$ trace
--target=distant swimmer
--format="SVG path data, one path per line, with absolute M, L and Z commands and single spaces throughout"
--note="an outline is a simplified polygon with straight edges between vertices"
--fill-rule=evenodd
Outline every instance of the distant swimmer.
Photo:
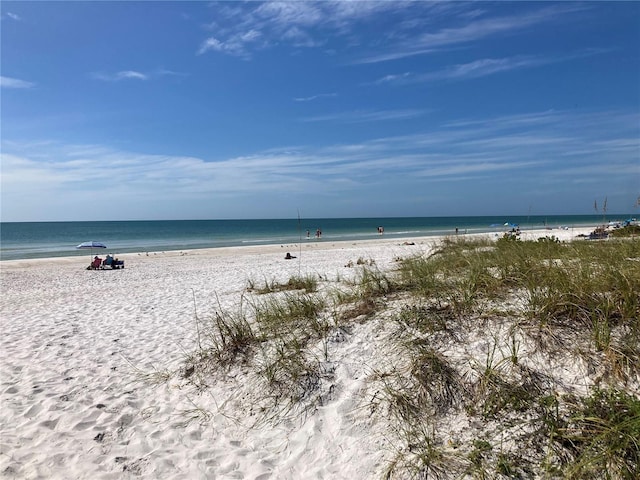
M 378 226 L 377 230 L 379 234 L 383 234 L 384 232 L 384 227 L 382 226 Z

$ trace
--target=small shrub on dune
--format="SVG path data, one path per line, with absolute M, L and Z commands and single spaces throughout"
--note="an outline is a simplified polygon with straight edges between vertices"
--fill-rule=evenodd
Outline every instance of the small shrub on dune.
M 265 280 L 264 284 L 261 288 L 256 287 L 255 281 L 250 281 L 247 288 L 249 291 L 253 291 L 259 294 L 266 294 L 294 290 L 302 290 L 308 293 L 313 293 L 317 291 L 318 287 L 318 279 L 310 274 L 306 276 L 293 276 L 285 282 L 277 282 L 274 280 L 269 281 Z
M 403 440 L 404 446 L 398 451 L 393 459 L 389 464 L 383 476 L 386 480 L 411 478 L 420 479 L 433 479 L 437 480 L 451 478 L 452 472 L 459 468 L 459 462 L 456 457 L 446 452 L 442 444 L 437 439 L 433 427 L 426 422 L 418 422 L 410 424 L 403 424 L 396 435 Z
M 596 389 L 588 397 L 569 403 L 570 412 L 567 419 L 551 432 L 559 467 L 567 479 L 589 479 L 598 477 L 606 472 L 606 478 L 630 480 L 636 479 L 640 466 L 640 400 L 621 391 L 613 389 L 607 390 Z
M 287 334 L 298 335 L 302 338 L 310 338 L 314 336 L 322 336 L 326 333 L 328 326 L 321 316 L 325 307 L 325 301 L 320 297 L 308 294 L 286 292 L 282 295 L 254 303 L 255 318 L 259 329 L 263 336 L 267 338 L 277 338 Z
M 444 355 L 436 351 L 424 340 L 412 340 L 406 346 L 411 359 L 410 374 L 415 385 L 416 404 L 430 409 L 439 414 L 445 413 L 463 403 L 468 394 L 462 378 L 458 372 Z
M 265 346 L 262 362 L 259 373 L 266 382 L 265 396 L 272 405 L 268 408 L 275 419 L 293 410 L 305 410 L 313 407 L 313 396 L 320 388 L 322 373 L 320 362 L 316 359 L 307 357 L 306 344 L 299 342 L 294 338 L 276 339 L 271 345 Z
M 622 228 L 613 230 L 610 235 L 615 238 L 636 237 L 640 237 L 640 225 L 628 225 Z
M 197 370 L 203 371 L 208 369 L 212 370 L 229 367 L 241 359 L 246 360 L 251 354 L 255 346 L 259 343 L 260 339 L 247 319 L 241 306 L 239 312 L 235 315 L 225 311 L 216 311 L 212 317 L 201 322 L 197 317 L 196 322 L 199 327 L 198 336 L 198 348 L 188 359 L 183 375 L 188 378 Z

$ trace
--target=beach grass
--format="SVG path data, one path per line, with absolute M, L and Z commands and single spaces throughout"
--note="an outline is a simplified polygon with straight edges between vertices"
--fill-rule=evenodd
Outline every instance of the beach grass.
M 312 293 L 316 291 L 318 286 L 318 277 L 311 275 L 300 276 L 298 275 L 290 277 L 287 282 L 279 282 L 274 279 L 268 280 L 265 279 L 262 286 L 257 286 L 255 281 L 249 280 L 247 290 L 261 294 L 265 294 L 284 291 L 297 290 L 302 290 L 308 293 Z
M 580 479 L 593 478 L 631 479 L 640 468 L 640 359 L 640 241 L 633 239 L 561 242 L 553 236 L 533 242 L 509 238 L 494 240 L 446 239 L 429 253 L 399 259 L 396 271 L 382 271 L 372 262 L 359 259 L 350 265 L 359 271 L 337 289 L 316 278 L 293 278 L 284 283 L 266 282 L 263 288 L 249 287 L 254 294 L 244 314 L 215 313 L 203 330 L 206 340 L 191 360 L 227 368 L 240 361 L 254 363 L 266 386 L 264 398 L 288 412 L 295 410 L 309 412 L 322 399 L 323 382 L 328 376 L 324 366 L 332 360 L 326 345 L 331 333 L 346 326 L 382 318 L 390 331 L 387 338 L 388 368 L 371 373 L 369 409 L 388 423 L 395 447 L 389 451 L 389 461 L 382 478 L 528 478 L 532 477 Z M 558 372 L 573 367 L 584 375 L 579 389 L 558 376 Z

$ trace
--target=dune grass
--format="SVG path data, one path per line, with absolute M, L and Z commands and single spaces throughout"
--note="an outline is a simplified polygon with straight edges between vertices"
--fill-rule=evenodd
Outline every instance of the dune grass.
M 383 478 L 593 478 L 630 479 L 640 468 L 640 405 L 637 392 L 640 384 L 640 241 L 629 239 L 600 242 L 576 241 L 564 244 L 549 236 L 539 241 L 447 239 L 429 254 L 399 260 L 396 272 L 380 271 L 373 261 L 358 260 L 347 266 L 358 268 L 353 280 L 331 288 L 316 278 L 293 278 L 284 283 L 266 282 L 264 288 L 249 284 L 250 300 L 244 301 L 237 315 L 219 311 L 204 323 L 199 350 L 190 358 L 187 370 L 226 369 L 243 363 L 253 366 L 264 386 L 262 397 L 272 412 L 310 411 L 323 401 L 323 390 L 334 380 L 328 343 L 331 336 L 380 317 L 388 318 L 389 369 L 371 374 L 371 411 L 384 417 L 396 442 Z M 556 373 L 570 362 L 586 374 L 581 382 L 591 388 L 587 392 L 566 384 Z M 450 430 L 455 418 L 459 431 Z
M 294 276 L 289 278 L 287 282 L 278 282 L 274 279 L 270 280 L 264 280 L 264 284 L 261 286 L 257 286 L 255 280 L 250 280 L 247 289 L 250 291 L 260 294 L 265 294 L 284 291 L 298 290 L 302 290 L 308 293 L 312 293 L 316 291 L 318 286 L 318 278 L 311 275 L 304 276 Z
M 468 451 L 466 466 L 456 471 L 452 463 L 446 478 L 468 475 L 477 478 L 515 477 L 528 478 L 536 475 L 552 478 L 633 478 L 640 467 L 638 397 L 628 387 L 631 381 L 638 388 L 640 342 L 640 242 L 625 241 L 560 243 L 551 237 L 534 243 L 505 239 L 494 242 L 447 241 L 429 257 L 421 256 L 404 260 L 399 267 L 399 284 L 418 300 L 400 311 L 399 321 L 405 327 L 403 345 L 411 344 L 412 366 L 401 382 L 385 379 L 386 386 L 395 385 L 395 391 L 386 391 L 387 398 L 399 411 L 397 422 L 408 422 L 408 411 L 414 423 L 442 411 L 442 398 L 432 393 L 419 399 L 420 388 L 438 389 L 446 370 L 451 395 L 471 419 L 478 417 L 485 422 L 500 422 L 500 436 L 530 447 L 529 458 L 522 458 L 513 444 L 497 453 L 485 443 L 467 443 L 458 449 Z M 533 350 L 521 351 L 520 341 L 536 345 L 541 356 L 551 357 L 559 352 L 572 351 L 600 374 L 592 383 L 607 387 L 582 398 L 569 393 L 557 394 L 558 384 L 538 365 L 526 363 Z M 515 335 L 489 339 L 484 361 L 480 358 L 471 361 L 471 368 L 456 367 L 443 347 L 454 338 L 481 338 L 487 316 L 525 336 L 517 340 Z M 393 461 L 398 477 L 420 478 L 399 462 Z M 424 343 L 430 346 L 431 356 L 422 355 Z M 434 358 L 450 369 L 434 368 Z M 433 442 L 424 446 L 425 455 L 433 450 Z M 455 409 L 456 403 L 450 400 L 445 404 Z

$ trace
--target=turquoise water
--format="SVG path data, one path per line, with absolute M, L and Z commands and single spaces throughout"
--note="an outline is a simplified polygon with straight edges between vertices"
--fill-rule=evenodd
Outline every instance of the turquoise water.
M 115 253 L 147 252 L 248 245 L 295 243 L 300 240 L 326 242 L 334 241 L 428 236 L 454 234 L 457 227 L 461 233 L 501 232 L 505 222 L 519 224 L 522 229 L 566 226 L 571 227 L 592 226 L 603 222 L 602 216 L 580 215 L 576 216 L 521 216 L 377 218 L 239 220 L 122 221 L 60 222 L 36 222 L 12 223 L 4 222 L 0 224 L 0 260 L 86 255 L 86 251 L 76 249 L 77 244 L 87 241 L 98 241 L 107 245 L 107 251 Z M 315 238 L 315 232 L 319 227 L 323 233 L 319 239 Z M 378 226 L 384 226 L 384 236 L 377 233 Z M 310 233 L 310 238 L 306 239 L 307 229 Z

